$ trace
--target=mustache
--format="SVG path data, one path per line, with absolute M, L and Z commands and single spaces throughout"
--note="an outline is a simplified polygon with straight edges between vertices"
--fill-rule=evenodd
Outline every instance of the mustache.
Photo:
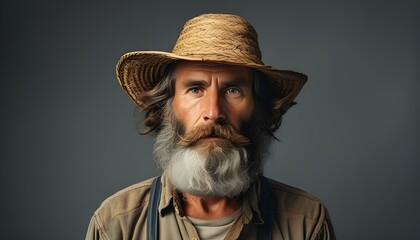
M 194 144 L 201 139 L 211 137 L 215 137 L 225 139 L 231 142 L 236 145 L 245 146 L 251 144 L 250 139 L 245 136 L 241 134 L 230 125 L 228 124 L 219 125 L 221 124 L 207 124 L 205 125 L 199 126 L 184 134 L 178 134 L 179 144 L 183 146 L 189 146 Z

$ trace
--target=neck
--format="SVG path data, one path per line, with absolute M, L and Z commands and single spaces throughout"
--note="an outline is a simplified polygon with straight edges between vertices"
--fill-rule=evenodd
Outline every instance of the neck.
M 196 196 L 186 193 L 180 193 L 183 197 L 182 203 L 184 211 L 187 216 L 199 219 L 210 220 L 218 219 L 229 216 L 235 213 L 240 207 L 240 202 L 237 198 L 214 197 L 202 197 Z

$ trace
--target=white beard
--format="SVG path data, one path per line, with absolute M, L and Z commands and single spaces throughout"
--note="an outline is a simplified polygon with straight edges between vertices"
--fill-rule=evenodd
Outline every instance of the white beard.
M 231 144 L 226 144 L 225 140 L 219 141 L 200 142 L 188 147 L 177 145 L 175 138 L 176 134 L 169 123 L 163 123 L 163 127 L 158 134 L 154 148 L 154 152 L 161 168 L 166 171 L 171 182 L 177 190 L 199 196 L 233 197 L 238 195 L 247 190 L 252 180 L 249 173 L 248 164 L 248 155 L 246 149 L 241 146 L 235 146 Z

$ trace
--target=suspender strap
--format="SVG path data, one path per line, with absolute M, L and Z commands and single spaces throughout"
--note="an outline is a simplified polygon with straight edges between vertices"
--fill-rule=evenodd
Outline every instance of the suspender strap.
M 261 194 L 259 206 L 260 212 L 264 223 L 258 226 L 257 235 L 257 240 L 271 240 L 271 221 L 272 201 L 270 197 L 270 187 L 266 178 L 261 176 L 260 180 L 261 186 Z M 156 240 L 159 238 L 158 233 L 159 226 L 158 225 L 159 213 L 158 209 L 160 200 L 161 186 L 160 176 L 153 180 L 152 186 L 150 192 L 150 196 L 147 214 L 147 240 Z
M 147 214 L 147 240 L 157 240 L 159 236 L 158 237 L 159 221 L 159 211 L 158 209 L 160 200 L 161 186 L 161 180 L 160 182 L 161 177 L 159 176 L 153 180 L 152 186 L 150 192 L 150 196 Z
M 271 233 L 272 235 L 271 227 L 272 221 L 271 217 L 272 205 L 272 200 L 270 194 L 270 187 L 268 182 L 266 178 L 262 176 L 260 178 L 260 184 L 261 186 L 259 207 L 262 219 L 263 219 L 264 223 L 258 226 L 257 235 L 257 239 L 260 240 L 271 240 L 272 238 Z

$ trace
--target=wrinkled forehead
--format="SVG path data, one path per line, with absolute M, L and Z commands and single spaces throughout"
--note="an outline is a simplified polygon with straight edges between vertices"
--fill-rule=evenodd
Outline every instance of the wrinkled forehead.
M 199 74 L 206 75 L 215 75 L 222 76 L 228 78 L 232 78 L 236 79 L 239 78 L 248 79 L 252 80 L 253 76 L 253 72 L 252 69 L 247 67 L 227 64 L 213 62 L 197 61 L 179 61 L 176 66 L 176 74 L 177 78 L 185 76 L 186 74 L 201 75 Z

